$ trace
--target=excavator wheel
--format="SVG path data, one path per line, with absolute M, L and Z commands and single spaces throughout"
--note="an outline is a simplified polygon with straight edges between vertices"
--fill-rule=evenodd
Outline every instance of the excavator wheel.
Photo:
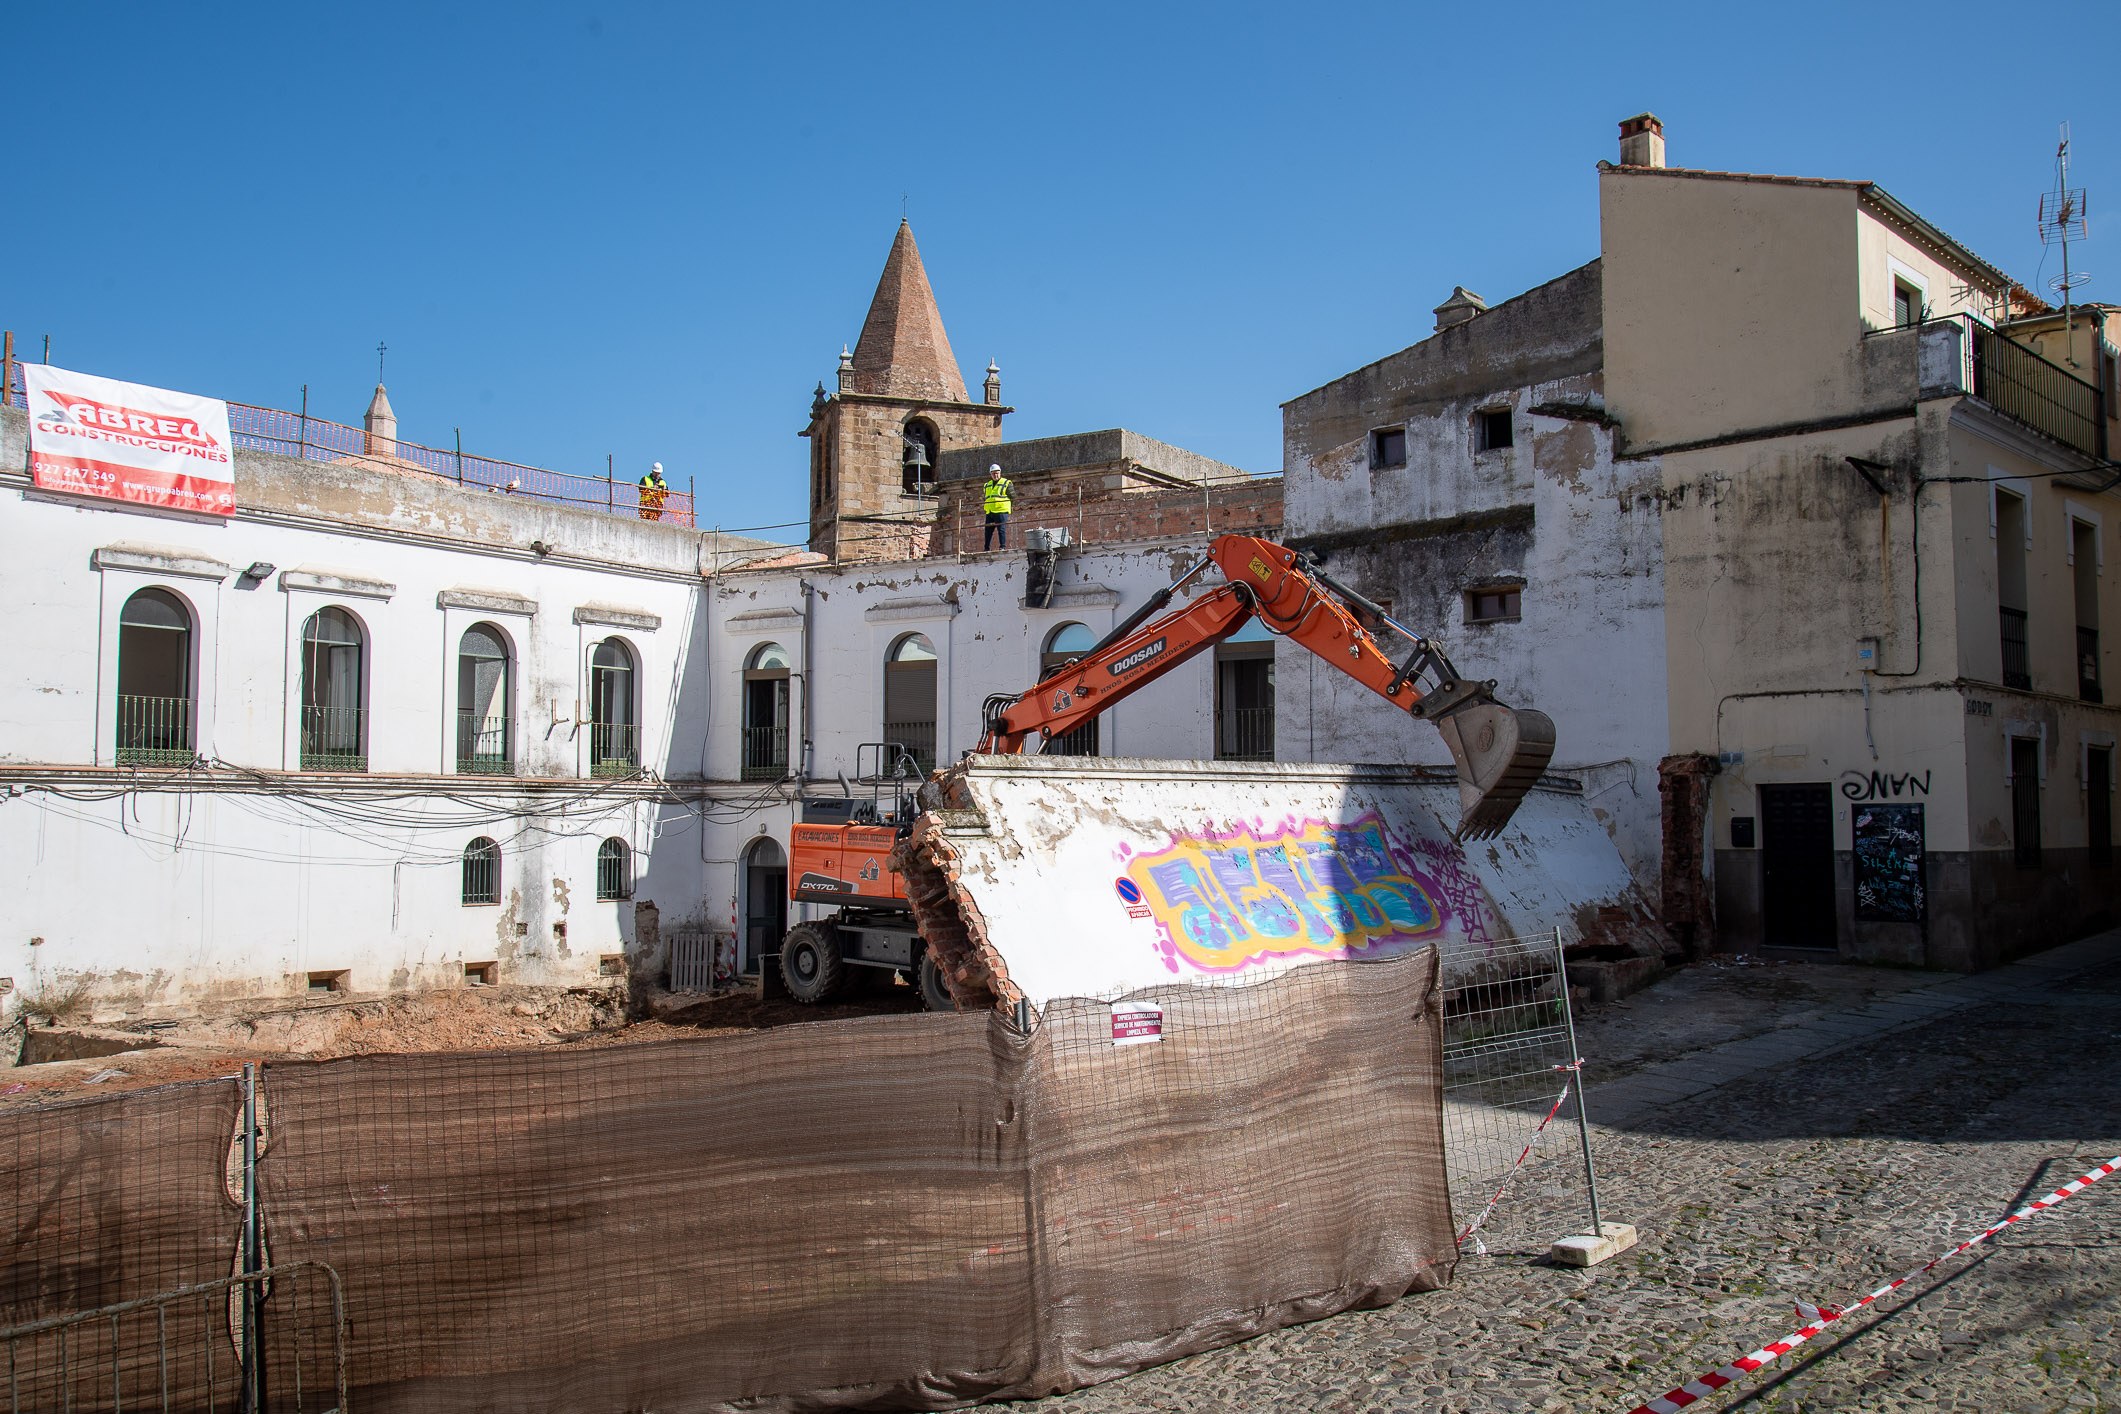
M 954 1012 L 956 1006 L 942 971 L 933 954 L 924 948 L 917 969 L 917 983 L 926 1010 L 934 1012 Z
M 791 997 L 799 1003 L 818 1004 L 829 1000 L 841 990 L 846 980 L 847 967 L 841 952 L 836 929 L 828 923 L 810 922 L 797 925 L 786 933 L 781 946 L 780 965 L 784 982 Z

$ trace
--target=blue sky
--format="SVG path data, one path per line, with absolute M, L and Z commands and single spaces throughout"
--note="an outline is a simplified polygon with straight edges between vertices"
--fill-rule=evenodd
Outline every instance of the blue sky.
M 803 515 L 806 407 L 859 325 L 905 202 L 969 385 L 998 358 L 1014 439 L 1121 424 L 1256 471 L 1280 467 L 1279 402 L 1423 337 L 1454 283 L 1500 301 L 1597 255 L 1595 161 L 1617 154 L 1617 119 L 1648 108 L 1666 120 L 1671 164 L 1873 180 L 2028 284 L 2043 257 L 2033 223 L 2061 119 L 2073 120 L 2073 182 L 2091 188 L 2092 240 L 2072 262 L 2105 271 L 2121 232 L 2121 120 L 2095 70 L 2067 63 L 2121 40 L 2121 7 L 2074 4 L 2030 22 L 1986 6 L 959 6 L 358 6 L 33 6 L 7 23 L 17 176 L 0 321 L 35 358 L 47 333 L 58 365 L 266 406 L 294 407 L 306 382 L 313 414 L 356 423 L 374 384 L 379 339 L 403 437 L 578 473 L 664 461 L 677 486 L 696 478 L 703 522 L 755 526 Z

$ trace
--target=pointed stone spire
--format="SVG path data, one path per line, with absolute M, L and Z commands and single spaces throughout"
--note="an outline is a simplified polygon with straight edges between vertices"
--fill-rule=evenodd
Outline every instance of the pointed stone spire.
M 962 375 L 952 351 L 909 224 L 902 219 L 852 358 L 852 391 L 877 395 L 965 402 L 967 397 Z
M 364 419 L 364 452 L 370 455 L 391 456 L 396 455 L 397 435 L 397 421 L 383 385 L 379 382 Z

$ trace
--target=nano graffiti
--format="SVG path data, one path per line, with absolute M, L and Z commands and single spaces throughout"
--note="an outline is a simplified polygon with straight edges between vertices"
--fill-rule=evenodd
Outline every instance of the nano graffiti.
M 1852 834 L 1855 872 L 1856 918 L 1862 921 L 1920 922 L 1926 911 L 1924 806 L 1917 804 L 1871 804 L 1853 811 Z
M 1867 773 L 1851 770 L 1842 773 L 1838 788 L 1845 799 L 1852 801 L 1883 800 L 1917 795 L 1926 796 L 1930 793 L 1931 772 L 1895 774 L 1874 770 Z
M 1270 958 L 1359 956 L 1438 932 L 1447 916 L 1440 885 L 1401 862 L 1387 842 L 1383 821 L 1374 811 L 1347 825 L 1311 819 L 1267 833 L 1244 828 L 1204 838 L 1180 837 L 1164 850 L 1135 857 L 1126 867 L 1165 940 L 1166 963 L 1176 972 L 1184 965 L 1203 972 L 1231 972 Z

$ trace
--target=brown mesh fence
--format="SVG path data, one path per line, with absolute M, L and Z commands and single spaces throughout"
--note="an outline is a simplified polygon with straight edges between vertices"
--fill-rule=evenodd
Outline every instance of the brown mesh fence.
M 998 1014 L 894 1016 L 633 1046 L 512 1053 L 369 1057 L 268 1067 L 269 1142 L 259 1168 L 272 1262 L 326 1262 L 345 1282 L 354 1410 L 590 1411 L 933 1407 L 1068 1389 L 1286 1324 L 1444 1284 L 1455 1260 L 1444 1168 L 1439 995 L 1434 951 L 1393 962 L 1308 965 L 1257 985 L 1166 988 L 1125 999 L 1162 1005 L 1160 1040 L 1115 1046 L 1110 1002 L 1055 1002 L 1026 1037 Z M 43 1296 L 11 1308 L 12 1320 L 229 1272 L 237 1214 L 219 1190 L 236 1113 L 234 1087 L 162 1091 L 10 1116 L 17 1211 L 11 1258 Z M 154 1182 L 128 1182 L 146 1154 L 100 1137 L 104 1161 L 67 1164 L 64 1128 L 129 1107 L 137 1139 L 171 1138 Z M 40 1183 L 69 1221 L 40 1227 L 29 1194 Z M 160 1256 L 130 1256 L 144 1234 Z

